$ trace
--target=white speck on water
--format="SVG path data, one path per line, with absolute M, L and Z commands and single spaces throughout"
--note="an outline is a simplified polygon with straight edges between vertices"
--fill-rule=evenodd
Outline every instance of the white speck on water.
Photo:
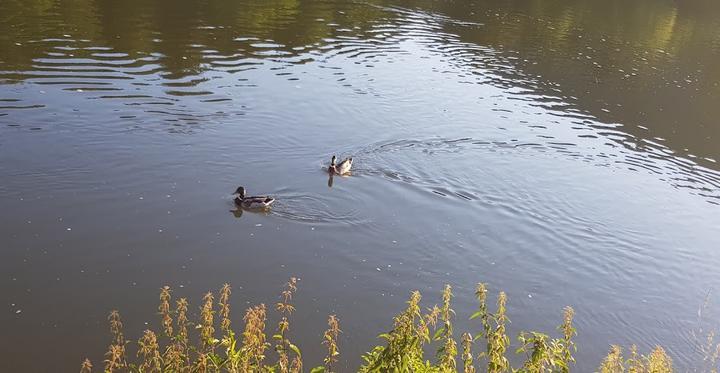
M 158 232 L 161 233 L 164 231 L 162 229 L 158 229 Z
M 180 284 L 182 285 L 179 285 L 180 288 L 184 288 L 184 285 Z
M 316 227 L 311 227 L 311 231 L 312 229 L 314 232 L 315 228 Z
M 532 294 L 528 294 L 528 298 L 532 298 Z
M 78 89 L 75 91 L 79 92 L 83 92 L 83 90 L 82 89 Z
M 380 271 L 382 270 L 378 267 L 376 267 L 377 272 L 378 271 Z
M 257 227 L 262 227 L 262 224 L 260 223 L 254 225 Z
M 23 310 L 19 309 L 15 311 L 16 314 L 20 314 L 22 311 Z
M 393 244 L 397 244 L 397 241 L 395 240 L 392 241 Z
M 65 229 L 68 231 L 70 231 L 73 230 L 69 227 Z
M 144 198 L 145 197 L 141 196 L 140 195 L 139 200 L 143 200 Z

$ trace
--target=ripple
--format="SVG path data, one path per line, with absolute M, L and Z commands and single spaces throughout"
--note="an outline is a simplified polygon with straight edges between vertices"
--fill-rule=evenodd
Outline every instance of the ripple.
M 31 109 L 42 108 L 46 107 L 46 105 L 40 104 L 36 104 L 32 105 L 24 105 L 20 106 L 16 105 L 14 106 L 10 106 L 0 105 L 0 109 L 5 109 L 9 110 L 16 109 Z
M 272 214 L 279 216 L 285 219 L 307 224 L 337 226 L 349 226 L 366 224 L 369 220 L 360 218 L 360 213 L 357 209 L 349 208 L 338 208 L 340 204 L 337 198 L 299 193 L 287 189 L 283 189 L 275 193 L 277 197 L 277 202 L 273 205 Z M 352 206 L 352 204 L 347 203 L 346 206 Z
M 584 154 L 577 144 L 569 142 L 548 141 L 544 143 L 511 140 L 507 141 L 487 141 L 471 138 L 439 139 L 402 139 L 378 143 L 346 152 L 364 160 L 356 166 L 356 173 L 361 174 L 372 174 L 441 192 L 435 193 L 444 197 L 461 195 L 460 198 L 479 191 L 464 192 L 461 185 L 456 185 L 451 190 L 449 185 L 443 185 L 441 181 L 413 168 L 411 163 L 403 164 L 396 159 L 391 167 L 383 154 L 410 151 L 428 156 L 437 156 L 443 154 L 463 154 L 470 157 L 476 150 L 513 149 L 525 149 L 542 152 L 551 151 L 568 156 L 581 158 L 598 166 L 607 166 L 607 157 L 620 158 L 612 161 L 612 165 L 632 170 L 641 169 L 654 174 L 669 176 L 667 181 L 680 188 L 686 188 L 714 202 L 720 201 L 720 172 L 702 168 L 692 163 L 686 164 L 676 162 L 676 158 L 654 153 L 621 151 L 617 154 Z M 411 161 L 416 156 L 396 155 L 392 157 Z

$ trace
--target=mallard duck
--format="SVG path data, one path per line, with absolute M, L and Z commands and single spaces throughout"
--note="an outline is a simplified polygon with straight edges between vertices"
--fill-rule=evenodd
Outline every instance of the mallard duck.
M 274 197 L 266 196 L 245 196 L 245 187 L 239 186 L 233 195 L 236 196 L 234 200 L 236 204 L 244 208 L 249 209 L 254 209 L 267 208 L 271 206 L 275 201 Z
M 352 165 L 353 161 L 352 157 L 347 158 L 338 164 L 336 164 L 336 159 L 337 159 L 335 155 L 332 155 L 331 163 L 328 169 L 331 174 L 341 175 L 346 175 L 350 172 Z

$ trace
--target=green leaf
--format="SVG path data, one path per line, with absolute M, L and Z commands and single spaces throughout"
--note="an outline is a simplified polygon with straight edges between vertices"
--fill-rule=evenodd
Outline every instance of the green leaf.
M 434 333 L 433 338 L 434 340 L 438 340 L 440 337 L 445 331 L 445 327 L 441 327 Z
M 288 343 L 288 347 L 295 352 L 298 357 L 301 358 L 301 353 L 299 348 L 295 345 L 291 343 Z
M 313 368 L 310 371 L 310 373 L 324 373 L 326 371 L 325 367 L 321 366 Z

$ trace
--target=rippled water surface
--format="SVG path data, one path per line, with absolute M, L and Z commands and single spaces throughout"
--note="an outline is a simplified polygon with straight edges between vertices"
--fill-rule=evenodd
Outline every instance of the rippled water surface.
M 196 302 L 206 290 L 232 283 L 236 321 L 248 303 L 272 303 L 287 277 L 301 277 L 294 332 L 311 364 L 321 360 L 320 336 L 328 313 L 340 315 L 345 370 L 358 366 L 360 353 L 369 348 L 413 289 L 422 290 L 430 306 L 444 283 L 453 284 L 460 326 L 471 310 L 473 285 L 480 280 L 508 292 L 512 334 L 525 328 L 553 331 L 566 304 L 577 310 L 579 371 L 591 371 L 611 343 L 667 346 L 678 365 L 690 368 L 698 358 L 693 330 L 707 327 L 697 311 L 710 291 L 710 310 L 719 303 L 711 290 L 720 283 L 720 123 L 720 8 L 711 1 L 403 1 L 196 1 L 29 0 L 0 2 L 0 322 L 3 371 L 74 371 L 85 355 L 100 365 L 108 338 L 106 315 L 111 308 L 122 311 L 129 339 L 155 321 L 157 291 L 165 283 Z M 229 195 L 238 185 L 279 198 L 269 214 L 236 211 Z M 355 157 L 353 177 L 328 179 L 324 169 L 332 154 Z

